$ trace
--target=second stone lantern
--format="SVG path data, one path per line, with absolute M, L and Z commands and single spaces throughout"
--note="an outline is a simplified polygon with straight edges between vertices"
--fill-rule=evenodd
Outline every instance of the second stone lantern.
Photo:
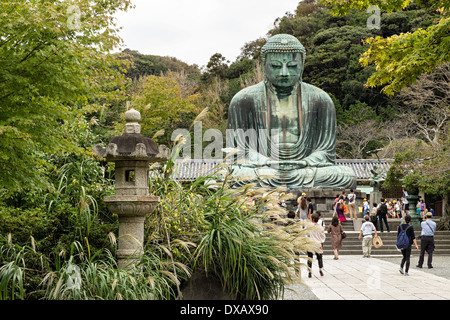
M 161 199 L 149 194 L 149 164 L 167 160 L 171 151 L 164 145 L 157 146 L 153 140 L 140 134 L 140 124 L 141 116 L 138 111 L 132 108 L 125 113 L 126 124 L 123 135 L 112 138 L 106 148 L 98 145 L 93 148 L 95 154 L 109 162 L 115 162 L 115 196 L 105 196 L 104 200 L 109 210 L 119 216 L 119 231 L 117 256 L 119 268 L 124 268 L 136 263 L 137 259 L 143 253 L 144 225 L 146 215 L 152 213 Z

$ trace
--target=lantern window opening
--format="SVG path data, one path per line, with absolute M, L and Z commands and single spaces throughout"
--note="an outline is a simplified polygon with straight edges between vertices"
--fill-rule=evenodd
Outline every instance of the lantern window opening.
M 125 173 L 125 181 L 128 182 L 135 182 L 135 170 L 126 170 Z

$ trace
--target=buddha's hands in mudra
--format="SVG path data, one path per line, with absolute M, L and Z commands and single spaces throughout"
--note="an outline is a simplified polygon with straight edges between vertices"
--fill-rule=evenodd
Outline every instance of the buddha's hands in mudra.
M 304 168 L 308 166 L 307 162 L 304 160 L 292 161 L 294 160 L 273 160 L 267 157 L 261 155 L 257 156 L 251 153 L 247 161 L 240 164 L 245 167 L 260 168 L 270 168 L 280 170 L 291 170 L 300 169 Z
M 285 171 L 291 170 L 302 169 L 308 167 L 323 167 L 332 166 L 333 164 L 325 161 L 317 163 L 313 165 L 309 164 L 306 160 L 275 160 L 261 154 L 254 150 L 249 150 L 248 155 L 245 161 L 239 163 L 242 167 L 257 168 L 268 168 Z
M 245 167 L 260 168 L 270 168 L 280 170 L 290 170 L 301 169 L 307 167 L 308 163 L 304 160 L 275 160 L 261 154 L 254 150 L 249 150 L 247 161 L 241 164 L 241 165 Z
M 303 160 L 296 161 L 288 160 L 284 160 L 278 161 L 271 160 L 267 161 L 266 166 L 270 166 L 271 168 L 283 170 L 288 170 L 301 169 L 307 167 L 307 162 Z

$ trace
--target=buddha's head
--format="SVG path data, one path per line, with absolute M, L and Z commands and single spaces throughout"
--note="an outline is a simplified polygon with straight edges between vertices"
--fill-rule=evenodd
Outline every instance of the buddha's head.
M 279 34 L 270 38 L 262 48 L 261 52 L 265 81 L 271 83 L 277 90 L 289 92 L 295 84 L 301 81 L 306 53 L 305 49 L 298 39 L 293 36 L 286 34 Z

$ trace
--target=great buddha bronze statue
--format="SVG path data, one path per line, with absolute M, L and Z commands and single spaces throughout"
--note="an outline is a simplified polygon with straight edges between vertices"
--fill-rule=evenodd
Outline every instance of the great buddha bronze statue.
M 264 81 L 244 89 L 237 93 L 231 101 L 228 114 L 227 140 L 232 138 L 232 146 L 240 150 L 244 155 L 241 162 L 232 165 L 232 175 L 242 178 L 240 184 L 253 183 L 266 187 L 277 187 L 281 186 L 293 189 L 304 188 L 356 188 L 356 178 L 352 168 L 335 165 L 336 125 L 336 114 L 333 102 L 327 93 L 312 85 L 302 82 L 302 76 L 306 53 L 304 47 L 295 37 L 285 34 L 272 36 L 263 47 L 261 51 Z

